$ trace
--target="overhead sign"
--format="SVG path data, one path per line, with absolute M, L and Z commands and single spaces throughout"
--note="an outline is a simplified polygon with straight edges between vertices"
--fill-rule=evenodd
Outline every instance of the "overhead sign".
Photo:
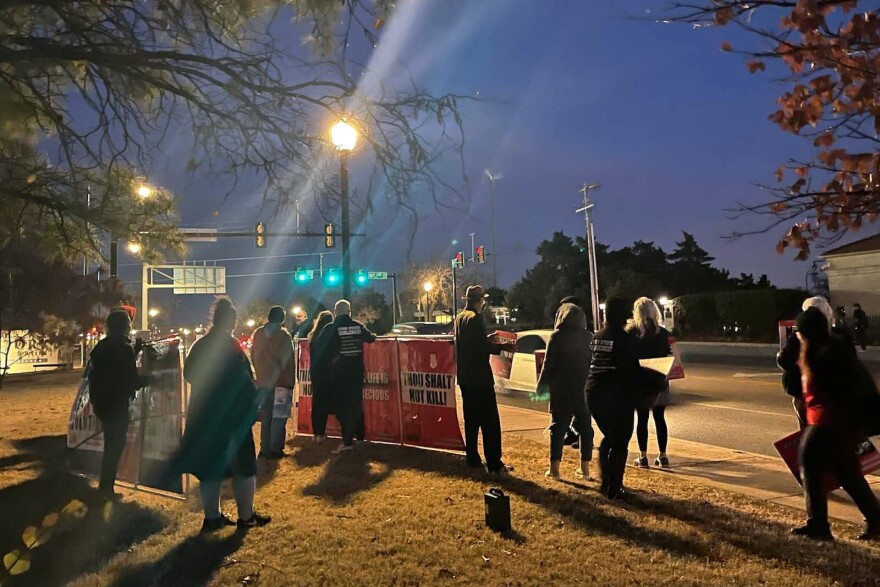
M 369 280 L 384 280 L 388 279 L 388 272 L 368 272 L 367 275 Z
M 226 293 L 225 284 L 225 267 L 219 266 L 184 266 L 173 268 L 173 294 L 221 294 Z
M 207 228 L 188 228 L 186 229 L 181 229 L 180 232 L 184 241 L 191 242 L 217 242 L 217 229 Z

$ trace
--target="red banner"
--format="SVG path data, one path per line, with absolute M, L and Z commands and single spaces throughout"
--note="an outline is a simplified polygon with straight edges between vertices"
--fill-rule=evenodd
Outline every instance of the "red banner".
M 383 339 L 364 346 L 365 385 L 363 391 L 363 404 L 366 440 L 401 443 L 401 418 L 399 373 L 396 350 L 397 340 Z
M 802 431 L 798 431 L 775 442 L 774 446 L 796 479 L 799 479 L 799 469 L 798 452 Z M 859 460 L 862 473 L 866 475 L 880 470 L 880 453 L 871 441 L 867 441 L 859 449 Z M 839 483 L 832 473 L 828 473 L 825 480 L 826 490 L 830 492 L 840 487 Z
M 398 351 L 404 444 L 408 444 L 433 448 L 460 450 L 464 449 L 456 408 L 455 381 L 455 356 L 453 341 L 407 339 L 398 341 Z

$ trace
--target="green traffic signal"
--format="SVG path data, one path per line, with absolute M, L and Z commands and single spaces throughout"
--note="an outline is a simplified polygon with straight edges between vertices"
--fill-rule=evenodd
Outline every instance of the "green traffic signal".
M 302 285 L 308 283 L 312 278 L 312 272 L 308 270 L 301 269 L 297 269 L 295 273 L 294 278 L 296 283 Z
M 366 286 L 369 282 L 369 277 L 366 271 L 361 270 L 356 273 L 354 280 L 356 285 L 361 287 Z
M 325 286 L 330 287 L 338 287 L 341 283 L 341 275 L 332 269 L 326 272 L 323 279 Z

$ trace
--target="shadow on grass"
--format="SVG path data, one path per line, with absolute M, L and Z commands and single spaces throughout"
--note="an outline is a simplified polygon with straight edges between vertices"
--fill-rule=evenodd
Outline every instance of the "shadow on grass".
M 369 489 L 385 479 L 396 469 L 406 469 L 472 480 L 486 480 L 485 475 L 465 468 L 464 456 L 444 452 L 389 445 L 369 444 L 352 453 L 333 456 L 326 466 L 320 479 L 303 491 L 304 495 L 328 498 L 335 503 L 343 503 L 359 492 Z M 660 530 L 648 530 L 595 507 L 595 498 L 575 497 L 553 488 L 548 488 L 531 481 L 511 476 L 494 484 L 519 497 L 563 516 L 587 533 L 614 536 L 634 542 L 650 548 L 661 549 L 680 556 L 696 556 L 711 559 L 710 549 L 703 543 Z M 371 463 L 384 465 L 384 469 L 377 473 L 371 471 Z M 510 536 L 515 541 L 517 534 Z
M 28 526 L 40 527 L 46 515 L 59 512 L 73 500 L 79 500 L 89 508 L 84 517 L 70 522 L 70 526 L 53 533 L 46 543 L 32 550 L 30 571 L 9 580 L 8 585 L 62 585 L 86 573 L 100 569 L 108 559 L 164 528 L 168 522 L 154 511 L 131 501 L 120 502 L 107 505 L 89 485 L 86 479 L 63 472 L 47 472 L 40 477 L 0 490 L 0 512 L 3 522 L 0 537 L 1 555 L 24 547 L 21 535 Z
M 169 551 L 158 561 L 143 564 L 124 572 L 110 584 L 114 587 L 133 587 L 157 585 L 186 587 L 205 584 L 210 578 L 241 546 L 248 531 L 242 529 L 216 534 L 199 534 L 188 538 Z
M 51 468 L 62 464 L 66 456 L 66 445 L 67 439 L 66 435 L 56 435 L 52 436 L 42 436 L 24 439 L 13 440 L 11 443 L 15 450 L 14 454 L 0 458 L 0 471 L 22 465 L 39 465 L 45 468 Z

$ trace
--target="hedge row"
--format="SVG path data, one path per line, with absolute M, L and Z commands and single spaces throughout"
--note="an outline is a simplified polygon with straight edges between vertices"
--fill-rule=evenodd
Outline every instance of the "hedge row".
M 740 291 L 685 295 L 674 299 L 675 329 L 683 334 L 716 335 L 737 335 L 756 338 L 771 337 L 777 332 L 778 320 L 793 319 L 800 310 L 801 305 L 807 294 L 801 290 L 789 289 L 762 289 Z

